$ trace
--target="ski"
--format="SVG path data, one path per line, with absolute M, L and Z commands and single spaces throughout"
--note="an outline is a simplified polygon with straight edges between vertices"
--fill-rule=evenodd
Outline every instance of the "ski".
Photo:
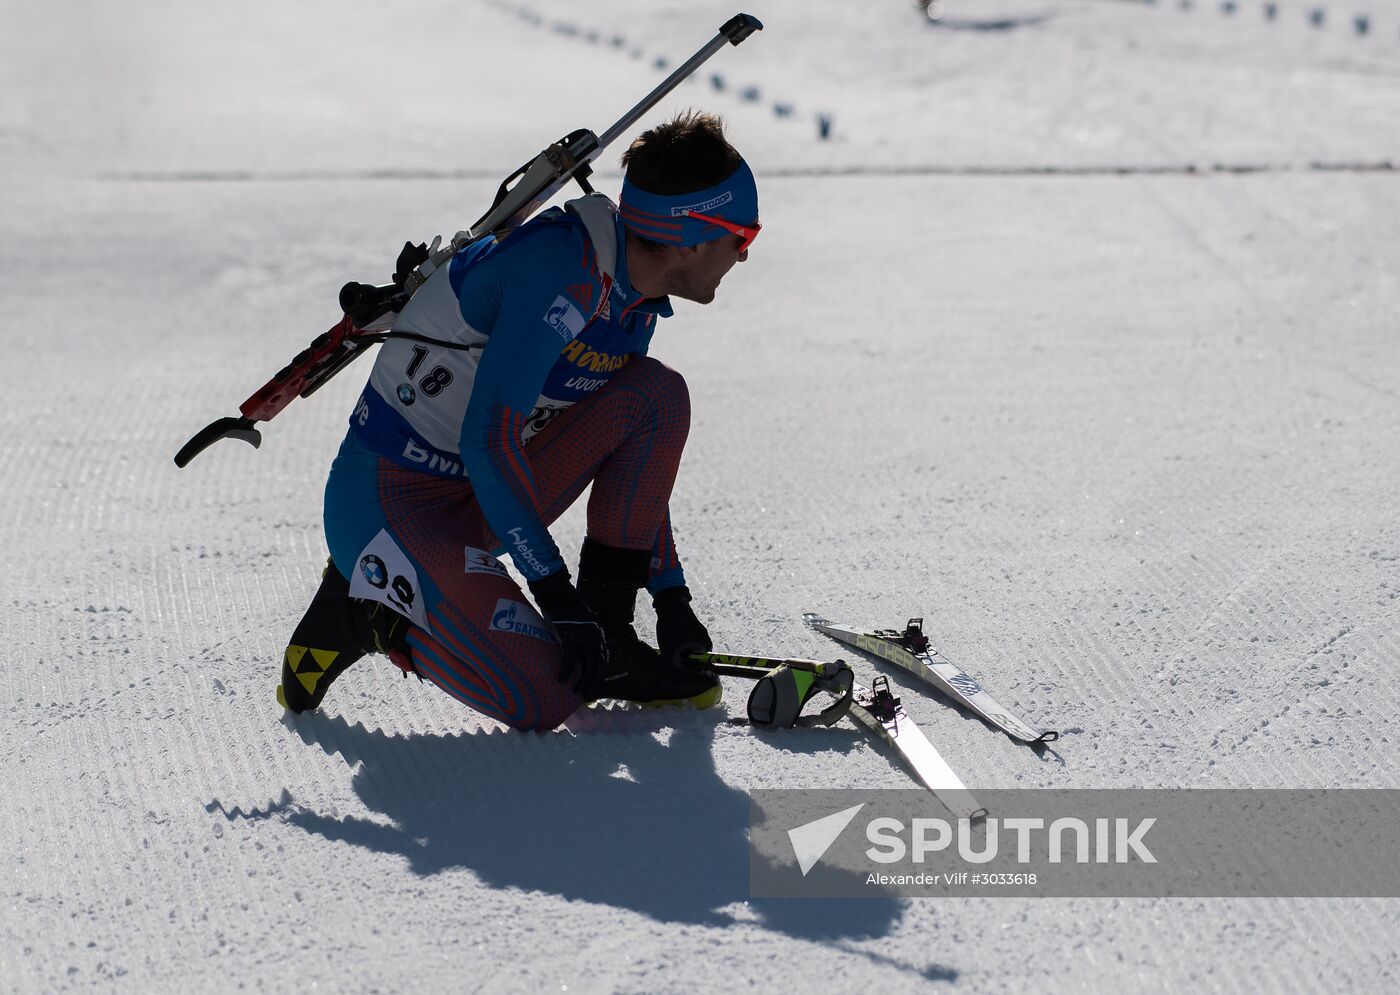
M 877 656 L 928 682 L 1015 739 L 1032 744 L 1053 742 L 1059 737 L 1058 731 L 1036 729 L 1013 714 L 986 692 L 979 682 L 933 648 L 922 630 L 922 618 L 911 618 L 903 632 L 892 630 L 863 630 L 849 625 L 834 623 L 813 613 L 805 613 L 802 618 L 807 625 L 831 637 Z
M 891 692 L 888 679 L 882 675 L 875 678 L 870 688 L 855 681 L 849 713 L 859 726 L 892 748 L 919 781 L 933 793 L 956 817 L 972 819 L 986 817 L 986 810 L 903 708 L 902 701 Z M 743 677 L 766 672 L 777 666 L 785 665 L 794 669 L 815 671 L 825 665 L 813 660 L 770 658 L 712 652 L 692 655 L 691 659 L 724 674 L 741 673 Z

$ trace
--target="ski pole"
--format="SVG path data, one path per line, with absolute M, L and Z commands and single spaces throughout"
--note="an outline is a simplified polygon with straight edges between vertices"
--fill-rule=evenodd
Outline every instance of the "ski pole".
M 840 660 L 828 663 L 806 660 L 779 660 L 719 653 L 700 653 L 690 656 L 691 662 L 705 665 L 707 670 L 718 675 L 740 677 L 757 682 L 747 706 L 750 723 L 763 726 L 804 727 L 833 725 L 850 712 L 854 699 L 854 676 L 849 666 Z M 824 691 L 835 701 L 816 715 L 801 716 L 802 709 L 814 691 Z M 801 672 L 807 676 L 799 680 L 793 672 Z
M 843 665 L 843 660 L 832 663 L 800 658 L 783 658 L 712 652 L 690 654 L 690 662 L 721 673 L 726 673 L 720 667 L 742 669 L 743 674 L 733 674 L 739 676 L 755 670 L 766 671 L 778 666 L 787 666 L 793 669 L 806 671 L 824 675 L 831 667 Z

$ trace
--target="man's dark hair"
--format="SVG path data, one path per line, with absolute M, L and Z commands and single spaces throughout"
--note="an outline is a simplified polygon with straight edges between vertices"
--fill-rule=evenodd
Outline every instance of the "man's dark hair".
M 641 189 L 654 194 L 669 195 L 690 193 L 716 185 L 725 179 L 739 167 L 742 157 L 724 137 L 722 119 L 712 114 L 686 111 L 670 121 L 644 132 L 626 149 L 621 158 L 627 180 Z

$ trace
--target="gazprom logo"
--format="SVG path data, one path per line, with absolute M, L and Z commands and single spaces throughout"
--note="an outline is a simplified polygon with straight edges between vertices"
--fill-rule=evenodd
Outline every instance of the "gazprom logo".
M 672 217 L 683 217 L 689 212 L 708 213 L 717 208 L 733 201 L 734 197 L 732 192 L 727 191 L 702 203 L 672 207 L 670 213 Z
M 544 317 L 545 322 L 558 332 L 566 343 L 571 342 L 583 330 L 585 323 L 583 316 L 578 310 L 566 297 L 559 295 Z
M 509 632 L 551 642 L 555 641 L 553 634 L 545 625 L 542 619 L 527 605 L 508 599 L 498 599 L 492 618 L 490 628 L 496 631 Z

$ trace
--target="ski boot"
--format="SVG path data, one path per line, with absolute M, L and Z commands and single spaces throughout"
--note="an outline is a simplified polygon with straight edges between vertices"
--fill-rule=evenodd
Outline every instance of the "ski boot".
M 406 643 L 410 622 L 396 612 L 378 603 L 350 597 L 348 581 L 329 559 L 321 583 L 306 612 L 294 631 L 284 654 L 281 683 L 277 692 L 278 702 L 291 712 L 298 713 L 317 708 L 331 685 L 343 672 L 367 653 L 384 653 L 407 674 L 414 671 Z
M 609 655 L 601 698 L 624 700 L 655 707 L 685 705 L 703 709 L 719 704 L 723 690 L 715 674 L 683 668 L 661 658 L 657 650 L 642 642 L 633 628 L 636 596 L 648 579 L 651 551 L 615 548 L 586 537 L 580 558 L 577 591 L 589 608 L 595 613 L 606 637 Z

